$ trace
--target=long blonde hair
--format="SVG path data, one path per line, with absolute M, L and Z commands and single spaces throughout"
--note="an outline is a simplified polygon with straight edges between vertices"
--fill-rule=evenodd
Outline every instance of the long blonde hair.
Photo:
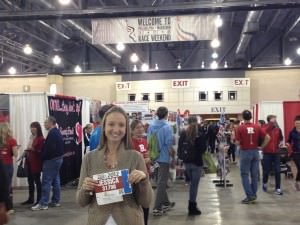
M 3 123 L 0 123 L 0 147 L 1 147 L 7 144 L 7 141 L 9 137 L 12 137 L 12 132 L 10 128 L 9 123 L 5 122 L 1 122 Z
M 126 113 L 121 107 L 117 106 L 114 106 L 111 108 L 105 113 L 102 124 L 102 129 L 101 136 L 100 149 L 104 148 L 106 146 L 107 142 L 107 138 L 105 134 L 106 120 L 107 116 L 112 113 L 116 113 L 115 112 L 122 114 L 125 117 L 126 121 L 126 131 L 125 135 L 122 140 L 122 141 L 124 144 L 125 149 L 132 149 L 131 146 L 131 134 L 129 124 L 129 119 Z

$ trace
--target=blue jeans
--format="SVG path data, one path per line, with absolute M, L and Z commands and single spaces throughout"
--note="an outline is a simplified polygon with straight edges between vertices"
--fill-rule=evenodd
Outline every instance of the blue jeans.
M 280 164 L 280 158 L 279 154 L 264 154 L 263 157 L 263 182 L 265 185 L 268 181 L 269 174 L 272 168 L 272 164 L 273 165 L 275 176 L 275 183 L 276 189 L 280 189 L 281 183 Z
M 59 203 L 60 201 L 60 194 L 61 190 L 60 183 L 60 168 L 62 164 L 63 160 L 62 158 L 55 158 L 57 159 L 48 160 L 44 161 L 42 170 L 43 174 L 42 179 L 42 195 L 39 204 L 44 205 L 42 206 L 47 206 L 49 202 L 49 198 L 51 189 L 51 186 L 53 186 L 53 193 L 51 201 L 53 203 Z
M 198 189 L 199 184 L 202 172 L 202 167 L 200 166 L 198 166 L 192 163 L 185 163 L 185 170 L 189 178 L 190 182 L 189 199 L 190 202 L 196 202 L 197 197 Z
M 5 170 L 7 178 L 9 194 L 9 198 L 7 208 L 7 210 L 13 209 L 13 197 L 12 184 L 14 169 L 13 164 L 7 164 L 9 165 L 4 165 Z
M 257 149 L 254 149 L 250 150 L 241 150 L 240 153 L 240 171 L 242 182 L 243 187 L 245 193 L 248 198 L 255 197 L 256 197 L 258 182 L 259 161 L 259 154 Z

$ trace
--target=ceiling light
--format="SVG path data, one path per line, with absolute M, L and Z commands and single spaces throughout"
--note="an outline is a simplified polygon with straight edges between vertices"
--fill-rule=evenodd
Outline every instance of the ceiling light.
M 177 65 L 177 69 L 181 69 L 181 63 L 178 63 Z
M 155 65 L 155 70 L 158 70 L 159 68 L 157 62 Z
M 214 59 L 218 58 L 218 53 L 214 52 L 212 55 L 213 60 Z
M 76 65 L 76 68 L 75 66 L 74 70 L 76 73 L 81 73 L 82 71 L 81 67 L 78 65 Z
M 61 63 L 61 59 L 60 56 L 56 55 L 55 55 L 52 60 L 55 65 L 59 65 Z
M 71 0 L 59 0 L 59 3 L 62 5 L 66 5 L 70 4 Z
M 133 67 L 133 71 L 136 72 L 137 70 L 137 66 L 135 64 Z
M 32 53 L 32 49 L 30 45 L 28 44 L 26 44 L 23 49 L 23 52 L 27 55 L 33 54 Z
M 125 49 L 125 45 L 123 43 L 119 43 L 116 45 L 116 49 L 119 51 L 123 51 Z
M 217 27 L 221 27 L 223 25 L 223 21 L 220 15 L 217 15 L 217 18 L 215 20 L 215 26 Z
M 135 53 L 133 53 L 130 58 L 131 62 L 135 63 L 136 62 L 139 60 L 138 55 Z
M 248 68 L 251 68 L 252 66 L 250 62 L 248 62 Z
M 116 67 L 114 65 L 113 69 L 113 73 L 116 73 Z
M 141 67 L 141 70 L 144 71 L 148 71 L 149 67 L 149 65 L 145 63 L 143 63 Z
M 12 75 L 16 74 L 16 69 L 14 67 L 10 67 L 8 70 L 8 73 Z
M 224 68 L 228 68 L 228 65 L 226 60 L 224 63 Z
M 210 68 L 213 69 L 217 69 L 218 68 L 218 64 L 215 60 L 210 64 Z
M 298 47 L 297 50 L 297 54 L 300 55 L 300 47 Z
M 288 66 L 292 64 L 292 60 L 290 58 L 286 58 L 284 61 L 284 63 L 287 67 Z
M 201 66 L 201 68 L 205 68 L 205 65 L 204 61 L 202 61 Z
M 217 39 L 213 39 L 211 42 L 211 47 L 214 48 L 218 48 L 220 45 L 220 41 Z

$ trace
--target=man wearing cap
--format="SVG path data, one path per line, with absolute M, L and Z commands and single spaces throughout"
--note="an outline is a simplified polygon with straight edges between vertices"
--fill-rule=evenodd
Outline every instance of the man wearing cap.
M 270 139 L 269 135 L 258 125 L 251 123 L 252 115 L 249 110 L 245 110 L 241 113 L 244 120 L 244 124 L 240 125 L 237 130 L 236 137 L 236 144 L 240 145 L 240 171 L 242 183 L 246 197 L 246 198 L 242 200 L 242 204 L 247 204 L 254 203 L 257 198 L 258 175 L 259 167 L 259 154 L 258 150 L 265 147 L 268 143 Z M 264 140 L 261 146 L 258 146 L 260 137 Z
M 100 143 L 100 139 L 102 130 L 102 120 L 106 112 L 111 108 L 112 108 L 113 104 L 109 104 L 101 107 L 98 114 L 98 118 L 95 120 L 97 121 L 96 124 L 97 124 L 91 135 L 90 140 L 90 151 L 97 149 Z

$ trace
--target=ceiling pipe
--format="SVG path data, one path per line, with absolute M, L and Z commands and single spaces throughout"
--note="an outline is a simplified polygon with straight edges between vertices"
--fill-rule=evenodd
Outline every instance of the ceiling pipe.
M 89 43 L 92 44 L 92 32 L 88 30 L 84 27 L 73 20 L 69 19 L 66 21 L 74 28 L 80 31 L 83 35 L 82 37 Z M 116 57 L 117 58 L 121 58 L 121 56 L 114 51 L 112 49 L 105 45 L 103 44 L 99 44 L 101 45 L 96 45 L 97 48 L 101 47 L 100 48 L 100 50 L 103 50 L 112 56 Z M 45 6 L 50 9 L 56 9 L 55 6 L 54 6 L 47 1 L 45 0 L 41 0 L 39 1 L 45 5 L 43 6 Z
M 239 40 L 236 51 L 236 55 L 239 57 L 243 57 L 244 54 L 247 48 L 255 33 L 257 33 L 259 30 L 259 22 L 262 15 L 264 11 L 250 11 L 247 15 L 243 28 L 240 40 Z

